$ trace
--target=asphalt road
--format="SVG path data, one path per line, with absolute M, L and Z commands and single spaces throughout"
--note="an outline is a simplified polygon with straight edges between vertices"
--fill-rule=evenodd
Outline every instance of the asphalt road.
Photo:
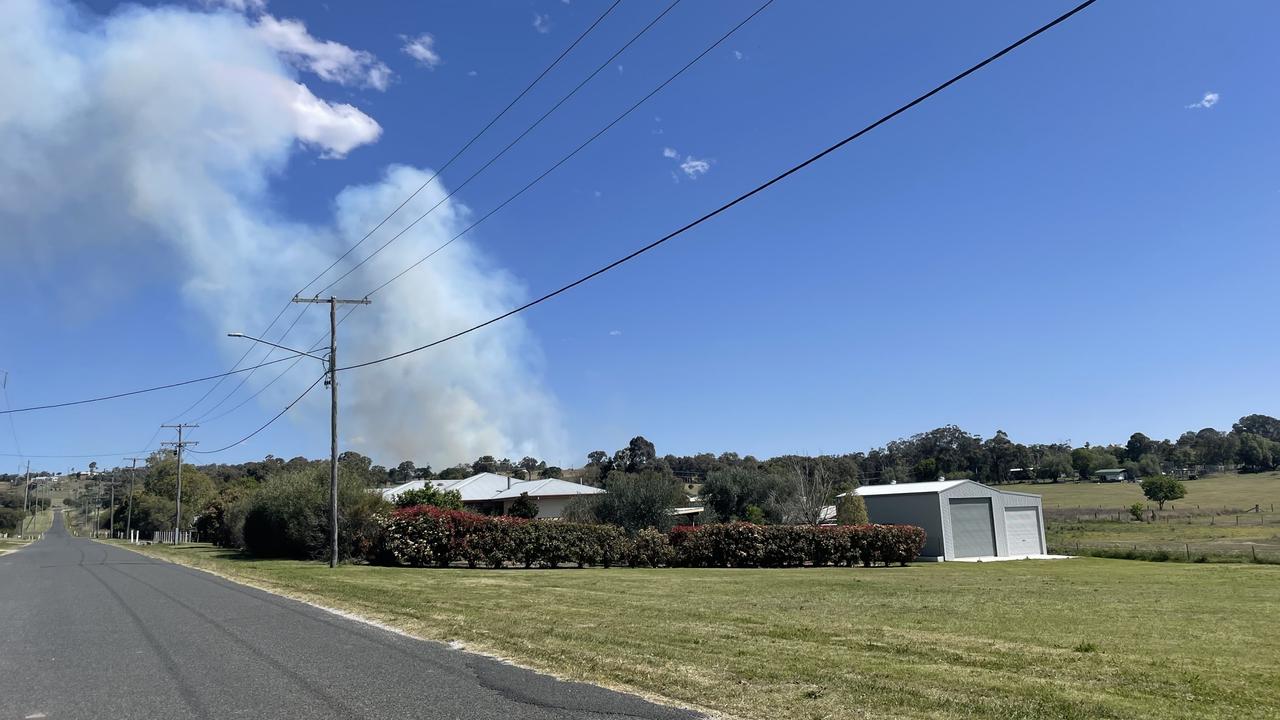
M 197 571 L 67 534 L 60 512 L 44 539 L 0 558 L 0 718 L 125 718 L 179 720 L 190 718 L 435 718 L 481 719 L 604 718 L 684 719 L 698 716 L 590 685 L 563 682 L 443 645 L 404 637 Z

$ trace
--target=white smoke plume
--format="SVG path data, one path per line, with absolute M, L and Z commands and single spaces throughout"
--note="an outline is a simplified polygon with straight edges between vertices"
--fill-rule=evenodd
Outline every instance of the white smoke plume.
M 271 183 L 299 153 L 338 159 L 379 138 L 377 121 L 350 104 L 325 101 L 297 79 L 296 71 L 244 16 L 169 7 L 128 7 L 105 17 L 91 16 L 54 0 L 6 0 L 0 7 L 0 175 L 0 251 L 6 259 L 46 269 L 91 256 L 106 266 L 129 267 L 137 259 L 161 255 L 181 265 L 185 300 L 205 317 L 212 337 L 230 330 L 260 332 L 288 298 L 430 176 L 429 170 L 393 166 L 374 184 L 349 187 L 335 199 L 333 222 L 318 225 L 291 221 L 272 210 Z M 483 455 L 556 457 L 564 448 L 556 404 L 540 380 L 538 347 L 518 318 L 428 352 L 348 374 L 343 378 L 344 438 L 363 437 L 361 450 L 383 463 L 409 458 L 439 467 Z M 510 308 L 525 291 L 464 237 L 358 309 L 340 329 L 340 364 L 358 361 L 446 335 Z M 381 255 L 345 280 L 335 291 L 361 296 L 463 228 L 469 211 L 448 201 Z M 300 392 L 316 374 L 305 364 L 262 394 L 258 412 L 240 411 L 203 431 L 231 439 Z M 366 244 L 370 250 L 441 199 L 447 191 L 434 183 Z M 307 314 L 285 344 L 303 345 L 324 336 L 328 317 L 318 306 Z M 293 415 L 325 417 L 319 392 Z M 260 370 L 249 386 L 261 387 L 282 365 Z M 245 349 L 229 343 L 228 360 Z

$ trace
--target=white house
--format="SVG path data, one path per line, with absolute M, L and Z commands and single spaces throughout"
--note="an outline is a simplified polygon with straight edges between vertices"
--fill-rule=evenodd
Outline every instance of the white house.
M 392 501 L 403 492 L 422 488 L 428 484 L 445 491 L 457 491 L 460 495 L 464 506 L 467 510 L 488 514 L 505 514 L 520 495 L 526 493 L 538 505 L 538 518 L 556 518 L 561 517 L 568 502 L 577 496 L 599 494 L 605 492 L 601 489 L 559 479 L 549 479 L 522 481 L 494 473 L 481 473 L 461 480 L 416 480 L 381 491 L 386 500 Z
M 864 486 L 853 491 L 864 499 L 870 522 L 882 524 L 908 524 L 923 528 L 928 536 L 920 559 L 954 560 L 961 558 L 1038 556 L 1046 553 L 1041 496 L 1000 490 L 969 480 L 941 480 L 943 481 Z

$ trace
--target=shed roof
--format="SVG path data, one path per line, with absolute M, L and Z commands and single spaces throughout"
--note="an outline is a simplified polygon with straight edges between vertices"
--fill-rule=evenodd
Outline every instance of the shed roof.
M 939 493 L 970 481 L 966 480 L 945 480 L 940 481 L 905 483 L 882 485 L 861 486 L 854 491 L 856 495 L 863 496 L 933 493 Z
M 1107 469 L 1099 469 L 1094 471 L 1094 474 L 1116 474 L 1121 473 L 1127 471 L 1123 468 L 1111 468 Z
M 513 499 L 526 492 L 531 498 L 558 497 L 603 493 L 602 489 L 558 479 L 547 479 L 528 481 L 520 481 L 494 473 L 480 473 L 467 478 L 454 480 L 416 480 L 380 491 L 385 499 L 392 500 L 405 491 L 423 489 L 428 483 L 440 490 L 458 492 L 463 502 L 478 502 L 496 500 Z

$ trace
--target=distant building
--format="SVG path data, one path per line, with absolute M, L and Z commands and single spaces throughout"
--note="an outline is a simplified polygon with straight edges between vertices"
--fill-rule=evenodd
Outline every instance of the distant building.
M 421 489 L 429 484 L 443 491 L 458 491 L 465 509 L 479 513 L 496 515 L 505 514 L 520 495 L 526 493 L 538 505 L 538 518 L 561 518 L 567 503 L 577 496 L 599 494 L 605 492 L 601 489 L 559 479 L 549 479 L 521 481 L 495 473 L 482 473 L 460 480 L 416 480 L 381 491 L 386 500 L 393 501 L 404 491 Z
M 1096 482 L 1106 483 L 1121 482 L 1136 482 L 1138 478 L 1123 468 L 1099 469 L 1092 474 Z

